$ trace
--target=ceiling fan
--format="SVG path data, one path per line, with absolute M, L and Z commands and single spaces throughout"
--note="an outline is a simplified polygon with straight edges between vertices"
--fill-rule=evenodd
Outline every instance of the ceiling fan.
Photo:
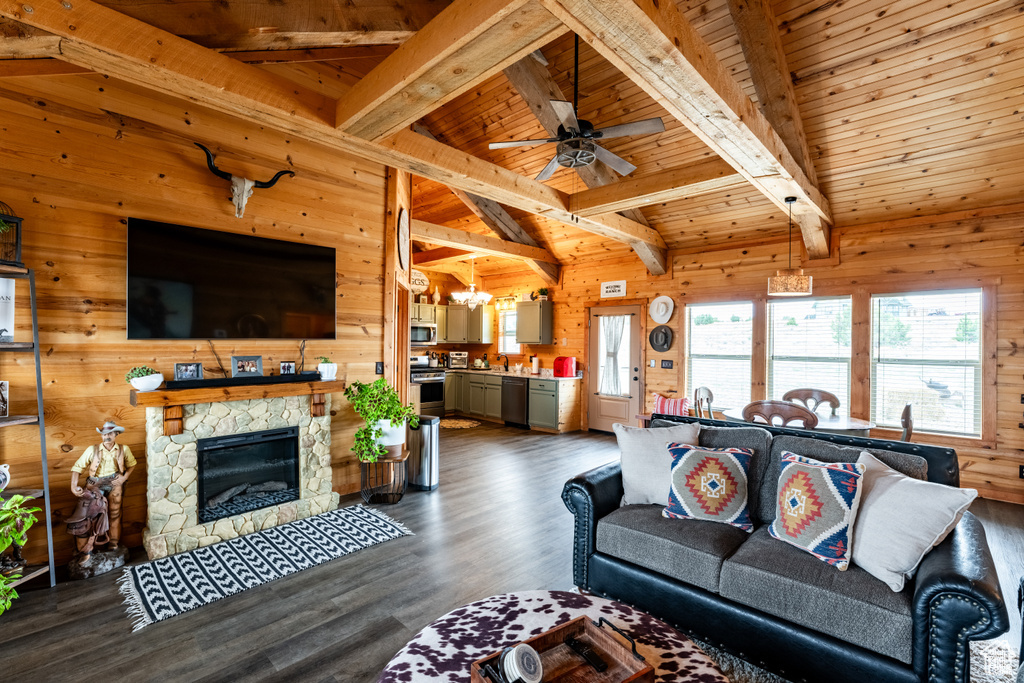
M 549 179 L 558 167 L 575 168 L 591 165 L 596 160 L 601 160 L 621 175 L 627 175 L 636 169 L 634 165 L 597 144 L 594 140 L 603 140 L 618 137 L 659 133 L 665 130 L 662 119 L 658 117 L 630 123 L 595 129 L 589 121 L 577 119 L 579 68 L 579 35 L 575 39 L 574 98 L 572 103 L 561 100 L 551 100 L 550 104 L 561 123 L 558 128 L 557 136 L 550 138 L 489 143 L 490 150 L 558 142 L 555 155 L 535 178 L 541 181 Z

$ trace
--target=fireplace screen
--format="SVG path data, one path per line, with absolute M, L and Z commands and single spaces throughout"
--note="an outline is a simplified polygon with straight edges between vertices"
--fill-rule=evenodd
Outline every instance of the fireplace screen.
M 298 499 L 299 497 L 298 426 L 250 433 L 202 439 L 197 441 L 198 461 L 198 522 L 203 523 Z

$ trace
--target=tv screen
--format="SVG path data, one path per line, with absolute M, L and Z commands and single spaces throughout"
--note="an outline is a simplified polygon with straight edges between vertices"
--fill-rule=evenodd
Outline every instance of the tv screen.
M 128 218 L 127 334 L 129 339 L 209 339 L 214 338 L 335 339 L 335 249 L 138 219 Z

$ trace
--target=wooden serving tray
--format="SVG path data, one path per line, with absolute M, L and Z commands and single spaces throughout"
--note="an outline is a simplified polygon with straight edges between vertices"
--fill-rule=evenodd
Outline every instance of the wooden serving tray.
M 653 667 L 646 662 L 633 656 L 630 648 L 619 642 L 612 631 L 598 626 L 587 616 L 581 616 L 525 641 L 539 653 L 543 668 L 543 683 L 653 683 L 655 677 Z M 608 666 L 606 671 L 599 673 L 563 642 L 571 636 L 591 646 L 595 652 Z M 482 667 L 488 663 L 497 671 L 500 652 L 496 652 L 474 662 L 471 666 L 471 683 L 498 683 L 483 674 Z

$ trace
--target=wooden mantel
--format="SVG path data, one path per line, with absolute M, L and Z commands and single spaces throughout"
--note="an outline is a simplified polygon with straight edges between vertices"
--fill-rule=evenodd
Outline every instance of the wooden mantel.
M 193 404 L 311 395 L 310 413 L 314 417 L 322 417 L 325 412 L 325 394 L 338 393 L 345 391 L 345 382 L 341 380 L 333 381 L 317 381 L 276 384 L 241 385 L 237 386 L 170 390 L 164 389 L 146 392 L 139 392 L 133 389 L 130 393 L 130 404 L 135 407 L 163 407 L 164 434 L 170 436 L 183 433 L 183 406 Z

